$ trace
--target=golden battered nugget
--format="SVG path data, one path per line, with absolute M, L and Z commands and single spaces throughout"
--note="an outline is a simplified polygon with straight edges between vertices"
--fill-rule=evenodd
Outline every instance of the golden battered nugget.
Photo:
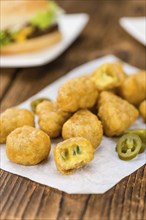
M 63 126 L 62 133 L 62 135 L 64 139 L 68 139 L 74 137 L 83 137 L 90 141 L 93 147 L 96 148 L 98 147 L 102 139 L 103 133 L 103 129 L 101 123 L 98 119 L 96 115 L 87 110 L 80 110 L 74 114 Z
M 121 84 L 126 77 L 126 75 L 123 70 L 122 65 L 119 63 L 107 63 L 102 65 L 98 68 L 92 73 L 91 78 L 95 84 L 97 89 L 98 90 L 100 91 L 112 89 L 116 88 L 121 85 Z
M 139 115 L 137 109 L 132 105 L 125 100 L 124 100 L 117 96 L 109 92 L 105 91 L 103 91 L 100 95 L 99 101 L 98 104 L 98 114 L 102 122 L 104 133 L 108 136 L 118 136 L 121 134 L 132 125 Z
M 7 136 L 15 129 L 19 127 L 21 127 L 25 125 L 33 126 L 35 125 L 34 120 L 34 114 L 28 110 L 24 109 L 13 108 L 9 108 L 0 115 L 0 143 L 5 143 L 6 141 Z
M 141 71 L 128 77 L 126 79 L 122 84 L 120 87 L 120 95 L 125 99 L 132 104 L 136 105 L 137 107 L 145 98 L 146 100 L 146 71 Z
M 80 137 L 75 137 L 77 138 L 72 138 L 64 141 L 60 143 L 55 147 L 54 152 L 54 157 L 57 169 L 63 174 L 68 174 L 73 172 L 77 169 L 82 167 L 91 161 L 94 157 L 94 149 L 90 142 L 84 138 Z
M 64 111 L 72 112 L 76 112 L 77 110 L 86 108 L 90 108 L 94 106 L 97 100 L 98 94 L 97 90 L 94 83 L 92 81 L 89 76 L 82 76 L 68 81 L 63 84 L 59 90 L 57 100 L 58 106 Z
M 48 135 L 42 131 L 38 129 L 34 128 L 30 126 L 24 126 L 16 129 L 8 135 L 6 143 L 6 153 L 10 161 L 20 164 L 25 165 L 34 165 L 39 163 L 48 157 L 50 150 L 51 146 L 50 143 L 50 139 Z
M 40 97 L 42 98 L 39 98 L 32 100 L 31 105 L 30 105 L 33 112 L 36 113 L 36 109 L 37 105 L 44 101 L 52 101 L 50 99 L 45 97 Z
M 38 114 L 39 122 L 40 129 L 47 133 L 51 138 L 55 138 L 59 136 L 60 136 L 63 124 L 65 123 L 67 119 L 71 116 L 70 113 L 66 112 L 65 112 L 61 110 L 57 107 L 56 103 L 54 103 L 50 101 L 44 101 L 39 104 L 38 105 L 36 109 L 36 113 Z
M 146 100 L 145 100 L 140 104 L 139 108 L 140 114 L 145 122 L 146 122 Z

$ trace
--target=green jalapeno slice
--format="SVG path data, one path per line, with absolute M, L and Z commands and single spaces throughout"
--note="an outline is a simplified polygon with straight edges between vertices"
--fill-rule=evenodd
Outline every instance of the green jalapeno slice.
M 125 134 L 135 134 L 139 136 L 142 142 L 142 145 L 139 153 L 143 153 L 146 148 L 146 129 L 134 129 L 130 130 L 127 130 L 126 129 Z
M 41 98 L 36 99 L 31 102 L 31 108 L 34 113 L 36 112 L 36 109 L 37 105 L 44 101 L 50 101 L 50 99 L 48 98 L 43 97 Z
M 139 136 L 135 134 L 126 134 L 120 138 L 118 142 L 116 147 L 117 149 L 118 155 L 121 160 L 130 160 L 136 157 L 139 152 L 141 148 L 142 142 Z

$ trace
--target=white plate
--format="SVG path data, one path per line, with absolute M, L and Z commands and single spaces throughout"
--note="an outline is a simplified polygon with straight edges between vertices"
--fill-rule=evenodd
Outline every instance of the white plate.
M 48 49 L 42 50 L 38 52 L 21 55 L 17 55 L 3 56 L 0 57 L 0 63 L 1 67 L 21 67 L 38 66 L 51 62 L 64 52 L 72 43 L 79 35 L 87 23 L 90 17 L 86 14 L 71 14 L 69 15 L 62 15 L 59 22 L 60 27 L 63 37 L 62 41 Z
M 144 153 L 139 155 L 134 159 L 130 161 L 123 161 L 119 159 L 115 150 L 115 142 L 113 138 L 104 137 L 99 148 L 96 151 L 94 160 L 90 164 L 71 175 L 65 176 L 60 174 L 57 170 L 54 162 L 53 155 L 53 149 L 56 144 L 62 140 L 52 140 L 52 146 L 51 153 L 47 161 L 38 165 L 34 166 L 24 166 L 12 163 L 8 159 L 5 152 L 5 145 L 0 146 L 1 156 L 1 161 L 0 165 L 2 169 L 7 171 L 30 179 L 39 183 L 47 185 L 69 193 L 84 193 L 88 194 L 93 193 L 103 193 L 111 188 L 123 178 L 129 175 L 139 168 L 145 164 L 145 157 Z M 100 65 L 104 63 L 117 61 L 117 58 L 111 55 L 89 62 L 75 69 L 52 84 L 47 87 L 37 94 L 20 105 L 18 106 L 25 108 L 30 109 L 30 101 L 36 97 L 49 97 L 53 100 L 56 98 L 58 87 L 68 79 L 80 76 L 90 72 L 94 70 Z M 124 68 L 127 73 L 130 74 L 138 70 L 138 69 L 127 64 L 124 64 Z M 141 119 L 139 119 L 134 123 L 133 127 L 141 128 L 145 126 Z
M 145 45 L 146 45 L 146 17 L 139 17 L 135 18 L 129 17 L 124 17 L 126 18 L 121 18 L 120 21 L 121 26 L 131 35 L 140 42 Z

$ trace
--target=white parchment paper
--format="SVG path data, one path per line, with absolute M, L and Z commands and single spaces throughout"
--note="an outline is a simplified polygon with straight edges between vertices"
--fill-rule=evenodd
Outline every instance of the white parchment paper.
M 81 194 L 100 193 L 104 193 L 116 184 L 122 179 L 135 171 L 146 163 L 146 153 L 140 154 L 134 159 L 130 161 L 123 161 L 119 159 L 115 150 L 115 142 L 114 138 L 110 138 L 104 137 L 99 148 L 96 151 L 94 160 L 89 164 L 83 168 L 78 170 L 73 174 L 65 176 L 61 174 L 57 171 L 53 157 L 53 152 L 51 149 L 51 154 L 49 155 L 48 160 L 38 165 L 34 166 L 24 166 L 12 163 L 8 159 L 5 152 L 5 145 L 1 145 L 1 168 L 12 173 L 25 177 L 42 184 L 61 190 L 65 192 L 74 194 L 78 193 Z M 40 92 L 19 106 L 25 108 L 30 109 L 30 101 L 36 97 L 40 97 L 45 96 L 55 99 L 57 94 L 58 89 L 62 83 L 68 79 L 72 78 L 89 73 L 103 63 L 112 62 L 116 61 L 118 59 L 111 55 L 98 59 L 83 65 L 75 69 L 68 74 L 61 78 L 57 81 L 50 85 Z M 144 128 L 146 127 L 142 120 L 138 119 L 132 127 L 135 128 Z M 138 70 L 137 69 L 126 64 L 125 63 L 124 69 L 130 74 Z M 58 139 L 59 140 L 52 141 L 52 150 L 56 144 L 62 140 Z

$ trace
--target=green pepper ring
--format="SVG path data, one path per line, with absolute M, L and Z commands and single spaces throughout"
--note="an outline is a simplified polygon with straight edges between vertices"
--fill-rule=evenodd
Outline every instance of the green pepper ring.
M 128 134 L 134 134 L 138 135 L 141 139 L 142 141 L 142 145 L 139 153 L 143 153 L 146 148 L 146 129 L 130 129 L 132 130 L 127 130 L 123 133 Z
M 118 155 L 121 160 L 130 160 L 136 157 L 140 150 L 142 145 L 142 142 L 139 136 L 135 134 L 126 134 L 120 138 L 116 146 L 116 147 L 118 154 Z

